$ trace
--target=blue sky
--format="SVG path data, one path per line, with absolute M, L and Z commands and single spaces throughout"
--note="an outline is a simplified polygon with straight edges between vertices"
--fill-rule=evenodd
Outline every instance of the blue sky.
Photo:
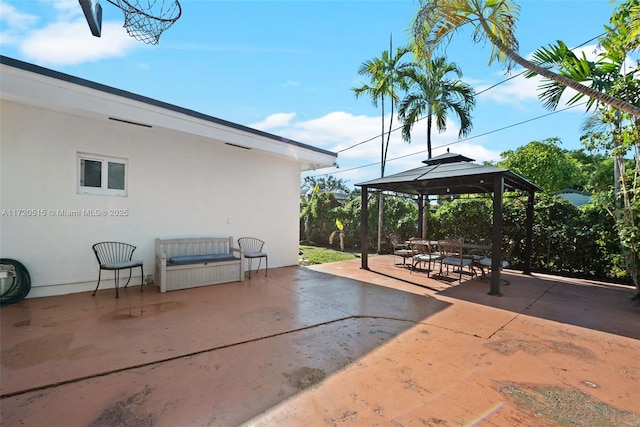
M 319 176 L 329 173 L 351 185 L 380 176 L 380 111 L 366 98 L 355 99 L 351 88 L 366 82 L 356 71 L 363 61 L 382 55 L 392 34 L 394 47 L 408 42 L 408 28 L 419 3 L 413 0 L 257 1 L 182 0 L 182 17 L 162 35 L 158 45 L 147 45 L 128 36 L 123 27 L 123 12 L 105 0 L 101 0 L 103 11 L 102 38 L 92 37 L 77 0 L 0 0 L 0 53 L 4 55 L 187 108 L 339 153 L 339 169 L 322 169 L 309 174 Z M 582 106 L 554 114 L 542 108 L 535 90 L 540 81 L 518 77 L 478 95 L 473 117 L 473 132 L 465 141 L 457 141 L 458 126 L 452 115 L 446 132 L 433 135 L 434 156 L 447 149 L 480 161 L 499 160 L 501 152 L 535 141 L 559 136 L 565 149 L 579 149 L 580 128 L 586 117 Z M 602 33 L 614 7 L 608 0 L 520 0 L 521 12 L 517 30 L 521 54 L 526 57 L 538 48 L 562 39 L 569 46 L 580 46 Z M 447 50 L 447 59 L 460 65 L 464 80 L 479 92 L 508 78 L 501 66 L 488 66 L 490 45 L 473 45 L 469 32 L 458 34 Z M 393 132 L 386 175 L 419 166 L 426 156 L 426 132 L 422 121 L 415 126 L 411 144 L 403 142 L 399 131 Z M 590 56 L 595 46 L 593 41 L 581 47 Z M 373 140 L 346 151 L 340 151 L 369 139 Z

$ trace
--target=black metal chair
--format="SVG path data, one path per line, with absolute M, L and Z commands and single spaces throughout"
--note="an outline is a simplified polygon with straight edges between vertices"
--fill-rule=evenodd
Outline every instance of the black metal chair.
M 101 270 L 114 270 L 115 282 L 116 298 L 119 298 L 118 287 L 119 289 L 119 271 L 125 269 L 129 269 L 129 278 L 124 287 L 127 287 L 131 278 L 133 268 L 140 267 L 142 279 L 140 292 L 142 292 L 144 283 L 143 261 L 139 260 L 132 260 L 133 253 L 137 247 L 126 243 L 118 242 L 101 242 L 93 245 L 92 247 L 99 264 L 99 278 L 97 286 L 92 295 L 95 296 L 101 281 Z
M 249 280 L 251 277 L 251 270 L 252 260 L 258 258 L 259 262 L 258 268 L 256 270 L 256 274 L 260 267 L 262 258 L 265 258 L 266 263 L 265 274 L 266 277 L 268 270 L 268 257 L 267 253 L 263 251 L 263 247 L 265 242 L 259 239 L 251 237 L 243 237 L 238 239 L 238 244 L 240 248 L 244 253 L 244 258 L 248 259 L 249 269 Z

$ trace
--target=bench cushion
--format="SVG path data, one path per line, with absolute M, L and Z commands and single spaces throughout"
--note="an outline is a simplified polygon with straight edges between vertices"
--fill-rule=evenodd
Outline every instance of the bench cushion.
M 209 254 L 205 255 L 176 256 L 172 257 L 167 261 L 167 265 L 179 265 L 198 264 L 202 263 L 224 261 L 238 260 L 240 259 L 228 254 Z

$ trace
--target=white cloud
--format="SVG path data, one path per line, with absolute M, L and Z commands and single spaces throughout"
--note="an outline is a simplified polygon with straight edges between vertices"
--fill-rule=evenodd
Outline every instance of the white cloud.
M 21 12 L 18 7 L 5 2 L 0 3 L 3 28 L 0 39 L 2 44 L 9 45 L 15 45 L 24 55 L 38 63 L 46 65 L 73 65 L 107 58 L 124 56 L 128 50 L 141 46 L 139 42 L 128 36 L 121 23 L 113 21 L 104 21 L 102 27 L 102 38 L 97 38 L 92 36 L 77 0 L 63 0 L 54 2 L 43 2 L 43 7 L 49 7 L 49 11 L 43 10 L 43 17 L 46 13 L 53 14 L 53 18 L 47 20 L 45 26 L 37 26 L 46 20 L 42 17 Z
M 538 87 L 540 84 L 540 78 L 537 77 L 528 79 L 522 75 L 518 75 L 494 87 L 479 95 L 482 100 L 489 99 L 501 104 L 511 105 L 522 109 L 525 103 L 531 101 L 538 102 Z M 477 86 L 475 91 L 480 92 L 492 85 Z M 501 80 L 505 80 L 509 77 L 503 75 Z
M 261 122 L 253 123 L 250 127 L 268 132 L 272 132 L 276 130 L 289 125 L 295 116 L 295 113 L 277 113 L 269 116 Z
M 375 178 L 380 176 L 381 147 L 381 117 L 355 115 L 341 111 L 336 111 L 315 119 L 295 121 L 295 113 L 280 113 L 268 116 L 264 121 L 248 125 L 254 128 L 276 133 L 290 139 L 337 152 L 339 168 L 328 168 L 307 173 L 307 175 L 331 174 L 352 184 Z M 412 134 L 414 139 L 410 144 L 403 141 L 399 130 L 392 132 L 387 158 L 386 175 L 421 166 L 421 161 L 427 158 L 426 135 L 426 119 L 415 124 Z M 451 151 L 465 155 L 479 162 L 499 160 L 499 152 L 487 149 L 481 145 L 483 139 L 463 142 L 458 142 L 458 126 L 452 121 L 447 124 L 448 130 L 441 134 L 435 132 L 432 136 L 433 156 L 445 153 L 448 147 Z M 398 128 L 401 124 L 394 117 L 393 128 Z M 385 119 L 385 125 L 388 129 L 389 115 Z
M 0 2 L 0 22 L 2 30 L 0 32 L 0 45 L 5 44 L 14 44 L 18 43 L 22 36 L 39 21 L 39 17 L 31 14 L 21 12 L 12 5 L 5 2 Z
M 20 44 L 21 50 L 28 56 L 35 59 L 40 63 L 58 65 L 73 65 L 108 58 L 124 56 L 128 50 L 133 48 L 138 42 L 128 36 L 121 25 L 111 22 L 103 24 L 102 29 L 103 35 L 99 38 L 92 36 L 84 19 L 79 19 L 73 22 L 56 22 L 44 28 L 31 32 Z
M 24 30 L 29 28 L 38 23 L 39 17 L 31 14 L 21 12 L 15 8 L 11 3 L 0 2 L 0 22 L 3 22 L 6 28 L 11 28 L 15 30 Z
M 70 20 L 80 15 L 81 8 L 77 0 L 56 0 L 52 5 L 58 15 L 58 19 Z

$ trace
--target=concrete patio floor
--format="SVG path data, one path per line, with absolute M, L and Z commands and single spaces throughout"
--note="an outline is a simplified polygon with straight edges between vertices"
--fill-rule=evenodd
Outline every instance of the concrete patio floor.
M 266 279 L 262 271 L 247 281 L 160 294 L 156 287 L 129 287 L 116 301 L 113 288 L 100 290 L 95 298 L 89 293 L 30 299 L 0 309 L 1 376 L 0 425 L 5 426 L 416 426 L 506 426 L 523 425 L 640 426 L 638 403 L 640 385 L 640 306 L 630 300 L 631 287 L 541 275 L 526 276 L 513 272 L 504 273 L 512 284 L 503 288 L 504 297 L 487 296 L 488 283 L 477 280 L 448 282 L 393 266 L 392 256 L 370 257 L 370 271 L 361 270 L 359 260 L 320 265 L 309 268 L 292 267 L 272 269 Z

